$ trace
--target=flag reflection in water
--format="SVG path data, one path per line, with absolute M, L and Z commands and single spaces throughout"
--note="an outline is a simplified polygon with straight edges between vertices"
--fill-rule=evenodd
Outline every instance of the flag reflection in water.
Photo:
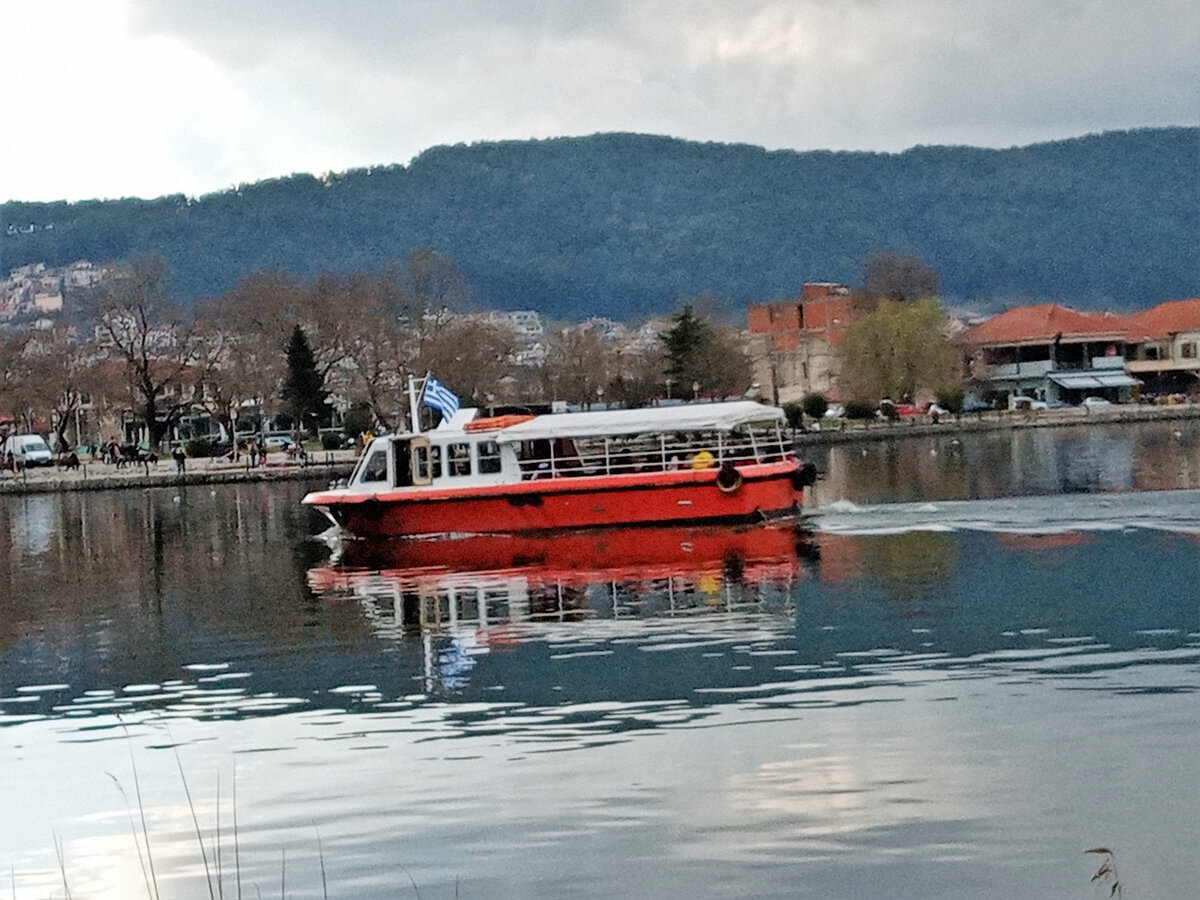
M 725 619 L 763 614 L 791 616 L 796 586 L 816 560 L 816 547 L 802 527 L 779 523 L 751 527 L 702 527 L 595 529 L 534 538 L 509 535 L 470 536 L 456 539 L 345 543 L 332 563 L 308 571 L 309 586 L 325 600 L 356 598 L 376 635 L 394 640 L 422 640 L 425 647 L 426 690 L 463 688 L 481 655 L 530 640 L 551 638 L 562 629 L 579 629 L 601 641 L 654 621 L 672 620 L 676 630 L 689 628 L 689 619 L 709 633 Z

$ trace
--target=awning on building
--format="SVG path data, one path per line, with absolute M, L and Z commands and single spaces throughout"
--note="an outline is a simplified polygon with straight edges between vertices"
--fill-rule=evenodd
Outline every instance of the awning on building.
M 1082 390 L 1094 388 L 1112 388 L 1129 387 L 1140 384 L 1139 380 L 1123 372 L 1099 373 L 1071 373 L 1051 373 L 1048 378 L 1066 390 Z
M 1131 376 L 1124 373 L 1100 374 L 1096 376 L 1103 387 L 1130 387 L 1141 384 L 1141 381 Z

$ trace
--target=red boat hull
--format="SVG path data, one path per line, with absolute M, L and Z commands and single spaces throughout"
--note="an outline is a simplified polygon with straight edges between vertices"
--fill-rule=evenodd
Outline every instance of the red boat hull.
M 793 513 L 801 493 L 795 481 L 800 464 L 792 460 L 741 467 L 734 485 L 718 483 L 718 469 L 523 481 L 519 483 L 455 490 L 410 488 L 372 493 L 353 493 L 334 490 L 310 494 L 304 502 L 325 510 L 343 530 L 354 536 L 371 538 L 450 534 L 527 533 L 601 526 L 720 521 L 751 521 Z

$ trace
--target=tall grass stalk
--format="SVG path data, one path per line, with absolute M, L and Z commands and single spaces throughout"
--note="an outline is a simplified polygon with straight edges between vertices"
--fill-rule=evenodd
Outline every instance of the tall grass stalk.
M 177 745 L 173 749 L 188 805 L 191 814 L 204 867 L 210 900 L 216 900 L 212 876 L 209 864 L 208 856 L 194 803 L 178 751 Z
M 221 783 L 220 774 L 218 770 L 216 788 L 215 843 L 215 862 L 218 896 L 224 900 L 223 884 L 221 826 Z
M 236 761 L 235 759 L 232 778 L 233 830 L 234 852 L 234 859 L 237 893 L 237 900 L 242 900 L 239 835 L 237 813 L 237 794 Z
M 144 836 L 147 846 L 144 854 L 142 844 L 139 837 L 130 802 L 122 784 L 112 773 L 107 773 L 121 795 L 126 807 L 130 830 L 138 855 L 139 862 L 148 896 L 151 900 L 159 900 L 155 881 L 152 885 L 151 871 L 148 871 L 146 856 L 149 852 L 148 845 L 148 835 Z M 144 812 L 142 810 L 142 818 L 143 830 L 145 825 Z
M 420 900 L 420 894 L 418 885 L 410 872 L 402 863 L 398 863 L 400 868 L 408 878 L 413 888 L 417 900 Z
M 1101 865 L 1091 879 L 1093 883 L 1097 882 L 1109 887 L 1109 897 L 1115 897 L 1119 898 L 1123 896 L 1123 887 L 1117 871 L 1115 855 L 1111 849 L 1102 846 L 1089 849 L 1085 853 L 1098 855 L 1102 857 Z
M 320 870 L 322 885 L 322 894 L 323 900 L 328 900 L 328 896 L 326 870 L 320 831 L 314 821 L 314 829 L 316 833 Z
M 64 853 L 61 839 L 56 831 L 53 836 L 57 856 L 63 883 L 65 900 L 71 900 L 71 895 L 65 865 Z
M 145 858 L 142 857 L 142 845 L 138 844 L 138 836 L 137 829 L 133 827 L 133 813 L 130 814 L 130 829 L 133 833 L 133 846 L 138 848 L 138 862 L 142 867 L 142 877 L 146 884 L 146 892 L 152 900 L 158 900 L 158 876 L 154 868 L 154 855 L 150 851 L 150 830 L 146 825 L 146 808 L 142 801 L 142 779 L 138 778 L 138 760 L 133 755 L 133 741 L 124 719 L 118 714 L 115 719 L 121 723 L 121 731 L 125 731 L 125 744 L 130 752 L 130 767 L 133 773 L 133 792 L 138 800 L 138 815 L 142 821 L 142 839 L 145 843 Z M 121 791 L 121 797 L 125 799 L 125 809 L 130 808 L 130 798 L 125 796 L 125 789 L 111 772 L 108 777 L 116 781 L 116 790 Z M 149 869 L 149 877 L 145 874 Z

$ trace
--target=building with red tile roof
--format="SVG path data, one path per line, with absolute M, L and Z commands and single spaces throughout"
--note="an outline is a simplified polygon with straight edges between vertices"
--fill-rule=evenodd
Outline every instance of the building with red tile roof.
M 1130 372 L 1143 379 L 1149 391 L 1156 394 L 1195 393 L 1200 382 L 1200 298 L 1169 301 L 1127 317 L 1130 351 L 1127 355 L 1127 366 Z
M 961 334 L 968 400 L 987 403 L 1003 408 L 1021 396 L 1048 403 L 1078 404 L 1085 396 L 1100 396 L 1117 402 L 1127 400 L 1140 382 L 1124 368 L 1129 335 L 1128 319 L 1109 313 L 1082 313 L 1053 303 L 1014 308 L 981 323 Z

